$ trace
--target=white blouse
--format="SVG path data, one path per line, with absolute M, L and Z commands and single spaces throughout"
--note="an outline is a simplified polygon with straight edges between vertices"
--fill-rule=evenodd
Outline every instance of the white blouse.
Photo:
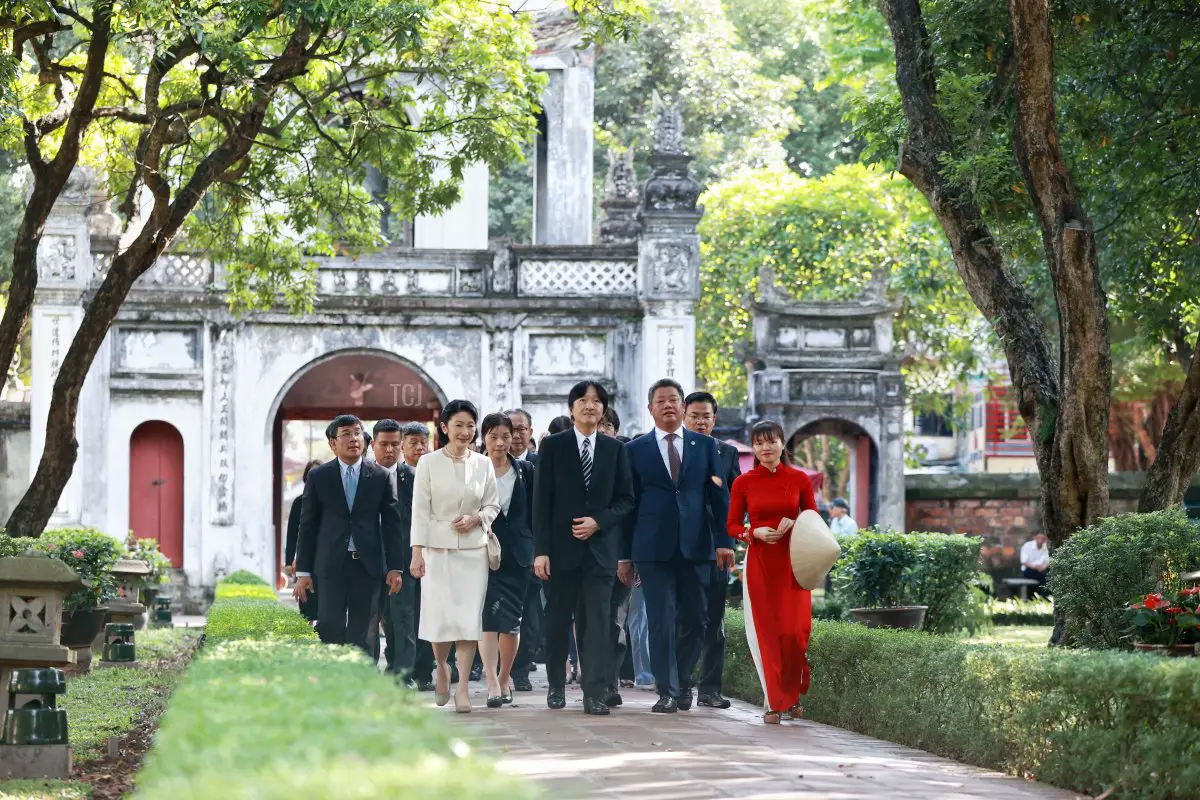
M 516 484 L 517 470 L 510 465 L 510 469 L 503 475 L 497 477 L 497 490 L 500 507 L 502 512 L 507 516 L 509 510 L 514 489 Z

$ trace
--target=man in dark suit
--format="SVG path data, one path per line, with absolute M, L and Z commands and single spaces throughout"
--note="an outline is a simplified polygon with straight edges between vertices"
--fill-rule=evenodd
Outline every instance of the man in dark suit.
M 533 690 L 529 676 L 536 668 L 535 657 L 544 647 L 544 617 L 542 603 L 542 582 L 535 577 L 528 585 L 523 610 L 518 650 L 511 673 L 515 690 L 524 692 Z M 529 446 L 533 435 L 531 415 L 523 409 L 515 408 L 504 412 L 511 419 L 513 431 L 510 452 L 518 461 L 525 461 L 536 468 L 538 456 Z
M 296 560 L 297 573 L 296 597 L 304 602 L 313 587 L 312 576 L 315 572 L 321 587 L 318 602 L 318 631 L 322 642 L 335 644 L 352 643 L 374 657 L 378 652 L 380 583 L 385 580 L 392 595 L 402 589 L 401 522 L 397 498 L 386 470 L 365 460 L 362 421 L 351 415 L 341 415 L 330 423 L 325 434 L 337 458 L 312 470 L 304 491 Z
M 408 514 L 404 529 L 406 547 L 411 541 L 411 513 L 416 463 L 429 450 L 428 427 L 420 422 L 410 422 L 403 427 L 401 448 L 403 475 L 397 472 L 397 493 L 402 515 Z M 434 691 L 433 674 L 435 661 L 432 646 L 429 642 L 416 638 L 415 650 L 411 678 L 419 691 Z M 413 618 L 414 622 L 413 637 L 417 634 L 416 624 L 420 617 L 421 581 L 410 576 L 407 570 L 411 557 L 406 555 L 404 579 L 406 586 L 411 584 L 413 595 Z
M 729 570 L 720 568 L 713 562 L 708 592 L 706 632 L 699 667 L 697 704 L 701 706 L 724 709 L 732 705 L 721 693 L 725 645 L 724 618 L 729 577 Z M 684 424 L 687 429 L 700 435 L 711 436 L 716 423 L 718 404 L 713 396 L 706 392 L 694 392 L 684 399 Z M 734 480 L 741 474 L 738 451 L 731 445 L 718 441 L 717 446 L 722 465 L 725 488 L 730 489 Z M 725 530 L 726 518 L 713 519 L 710 514 L 707 522 L 715 535 Z
M 630 469 L 626 450 L 612 438 L 598 435 L 598 427 L 608 406 L 608 391 L 596 381 L 584 381 L 574 386 L 567 397 L 575 426 L 543 440 L 535 476 L 533 528 L 535 543 L 534 573 L 547 584 L 546 661 L 549 686 L 547 704 L 552 710 L 565 707 L 565 667 L 572 616 L 579 607 L 584 617 L 587 640 L 584 646 L 582 667 L 585 714 L 608 715 L 609 709 L 605 702 L 611 671 L 609 637 L 611 594 L 622 543 L 621 523 L 633 506 Z
M 649 393 L 649 408 L 656 429 L 626 445 L 634 482 L 635 508 L 626 526 L 625 548 L 618 575 L 627 586 L 640 574 L 647 608 L 651 665 L 660 699 L 651 711 L 667 714 L 690 709 L 692 700 L 691 679 L 703 645 L 707 614 L 707 593 L 714 560 L 719 568 L 728 569 L 734 561 L 733 543 L 722 528 L 715 537 L 709 519 L 726 519 L 729 501 L 723 466 L 714 439 L 687 431 L 682 425 L 684 394 L 677 382 L 664 378 L 653 385 Z
M 386 643 L 384 651 L 388 672 L 405 680 L 411 680 L 417 645 L 416 593 L 418 583 L 409 576 L 407 563 L 401 563 L 402 585 L 399 592 L 388 594 L 386 585 L 381 600 L 383 611 L 383 624 Z M 393 489 L 397 495 L 401 523 L 400 538 L 400 553 L 410 553 L 412 490 L 415 471 L 405 463 L 402 457 L 403 431 L 399 423 L 391 419 L 383 419 L 374 424 L 372 446 L 376 464 L 386 470 Z

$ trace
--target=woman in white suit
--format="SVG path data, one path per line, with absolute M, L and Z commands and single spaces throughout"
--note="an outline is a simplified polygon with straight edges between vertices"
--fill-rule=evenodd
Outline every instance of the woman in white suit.
M 440 426 L 449 443 L 444 447 L 419 458 L 414 485 L 411 536 L 412 552 L 411 575 L 421 580 L 421 601 L 418 637 L 432 643 L 437 667 L 435 699 L 440 707 L 449 701 L 450 672 L 447 660 L 451 645 L 455 645 L 460 678 L 455 694 L 455 711 L 465 714 L 471 710 L 468 680 L 482 630 L 482 617 L 488 582 L 487 532 L 500 510 L 495 474 L 489 457 L 474 451 L 478 413 L 470 401 L 454 400 L 443 409 Z

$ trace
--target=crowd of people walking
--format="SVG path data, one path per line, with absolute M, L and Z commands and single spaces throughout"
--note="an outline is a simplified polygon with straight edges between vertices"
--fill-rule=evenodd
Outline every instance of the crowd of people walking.
M 655 428 L 631 441 L 620 435 L 620 422 L 602 383 L 584 380 L 570 390 L 564 414 L 534 448 L 531 416 L 520 408 L 484 416 L 466 399 L 446 403 L 438 421 L 438 448 L 431 448 L 427 426 L 381 419 L 368 434 L 361 419 L 340 415 L 325 430 L 335 459 L 305 467 L 303 493 L 291 507 L 285 556 L 288 571 L 296 577 L 295 594 L 325 643 L 356 645 L 378 660 L 382 617 L 387 668 L 418 690 L 432 690 L 437 704 L 470 712 L 469 676 L 486 679 L 488 708 L 502 708 L 517 691 L 532 691 L 530 675 L 539 660 L 545 664 L 548 708 L 564 709 L 568 681 L 579 680 L 586 714 L 606 715 L 622 703 L 621 688 L 652 682 L 658 697 L 652 711 L 670 714 L 698 705 L 728 708 L 722 689 L 726 595 L 737 541 L 745 542 L 744 600 L 749 644 L 767 698 L 766 723 L 798 716 L 809 679 L 806 651 L 811 624 L 811 596 L 792 577 L 788 538 L 800 511 L 817 506 L 805 472 L 791 466 L 783 430 L 774 422 L 760 422 L 750 431 L 756 466 L 741 476 L 737 449 L 712 437 L 718 402 L 705 391 L 686 395 L 679 384 L 666 378 L 652 385 L 646 401 Z

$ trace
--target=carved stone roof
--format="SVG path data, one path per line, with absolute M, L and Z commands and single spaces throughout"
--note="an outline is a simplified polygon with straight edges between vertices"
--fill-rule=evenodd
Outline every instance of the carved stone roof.
M 535 53 L 544 54 L 573 50 L 582 43 L 582 34 L 578 20 L 567 6 L 555 4 L 550 7 L 537 12 L 532 29 L 535 42 Z

